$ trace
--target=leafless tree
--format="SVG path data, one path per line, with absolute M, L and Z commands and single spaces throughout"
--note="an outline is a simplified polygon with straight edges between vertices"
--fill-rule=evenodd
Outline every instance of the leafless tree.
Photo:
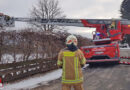
M 54 32 L 47 34 L 49 33 L 39 32 L 32 31 L 28 28 L 20 31 L 12 31 L 4 32 L 0 32 L 0 63 L 4 62 L 7 63 L 7 62 L 11 63 L 12 61 L 16 62 L 25 61 L 32 59 L 36 59 L 36 60 L 40 58 L 44 59 L 49 58 L 53 58 L 57 57 L 58 53 L 61 49 L 65 47 L 65 40 L 69 33 L 64 32 L 60 32 L 60 31 L 56 33 Z M 79 44 L 78 42 L 79 47 L 82 46 L 90 45 L 92 44 L 89 39 L 82 37 L 78 35 L 76 36 L 78 39 Z M 11 54 L 12 58 L 9 57 Z M 7 58 L 2 58 L 5 57 Z M 13 61 L 12 59 L 13 57 Z M 8 56 L 5 56 L 6 55 Z
M 33 51 L 33 47 L 32 43 L 33 45 L 33 40 L 34 38 L 33 37 L 34 33 L 32 32 L 27 31 L 30 29 L 25 29 L 24 31 L 20 33 L 21 37 L 20 42 L 20 47 L 22 48 L 21 52 L 22 50 L 23 57 L 23 61 L 27 61 L 31 55 Z
M 17 52 L 17 47 L 18 35 L 16 31 L 14 31 L 10 33 L 11 46 L 10 48 L 12 48 L 11 52 L 12 50 L 12 53 L 11 54 L 14 60 L 15 63 L 17 60 L 17 56 L 16 58 Z
M 52 18 L 50 19 L 57 18 L 65 18 L 65 15 L 63 15 L 63 11 L 62 13 L 60 6 L 59 8 L 59 4 L 58 0 L 39 0 L 37 5 L 32 7 L 34 8 L 31 10 L 30 16 L 33 18 L 42 18 L 49 19 Z M 42 30 L 43 31 L 53 31 L 55 29 L 62 29 L 60 27 L 55 25 L 56 26 L 52 25 L 43 25 L 40 23 L 31 23 L 31 25 L 32 25 L 38 29 Z

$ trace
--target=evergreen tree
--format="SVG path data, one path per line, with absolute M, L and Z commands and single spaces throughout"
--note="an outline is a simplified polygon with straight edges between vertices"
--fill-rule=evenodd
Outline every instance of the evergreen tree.
M 121 14 L 121 18 L 130 20 L 130 0 L 123 0 L 123 2 L 122 2 L 120 10 Z M 130 46 L 130 35 L 126 35 L 126 41 Z
M 129 19 L 130 21 L 130 0 L 124 0 L 121 5 L 121 9 L 120 10 L 122 15 L 120 16 L 125 19 Z

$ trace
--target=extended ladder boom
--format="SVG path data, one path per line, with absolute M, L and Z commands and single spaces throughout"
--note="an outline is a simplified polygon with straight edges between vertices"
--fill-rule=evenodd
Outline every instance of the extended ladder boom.
M 70 26 L 85 27 L 93 27 L 98 26 L 102 24 L 108 25 L 112 23 L 113 19 L 49 19 L 35 18 L 14 18 L 14 21 L 31 22 L 36 23 L 46 24 L 47 26 L 47 24 L 50 25 L 55 25 L 66 26 Z M 126 25 L 130 25 L 130 21 L 125 19 L 114 19 L 114 21 L 119 21 L 122 23 L 120 24 Z
M 120 22 L 121 26 L 120 24 L 122 30 L 122 34 L 130 34 L 130 21 L 125 19 L 51 19 L 35 18 L 27 18 L 15 17 L 11 17 L 7 15 L 1 14 L 0 15 L 0 27 L 11 27 L 15 25 L 15 21 L 25 22 L 34 23 L 39 23 L 45 25 L 53 25 L 66 26 L 70 26 L 85 27 L 89 27 L 96 28 L 96 31 L 101 32 L 103 31 L 100 31 L 104 29 L 101 27 L 105 27 L 105 29 L 103 30 L 107 30 L 107 26 L 111 24 L 113 21 L 118 22 Z M 104 33 L 106 32 L 102 32 Z

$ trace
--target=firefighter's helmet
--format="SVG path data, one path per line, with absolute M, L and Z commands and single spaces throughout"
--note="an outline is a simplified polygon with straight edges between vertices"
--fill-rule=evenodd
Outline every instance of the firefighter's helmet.
M 77 46 L 77 40 L 76 36 L 72 35 L 69 35 L 66 39 L 66 45 L 72 44 L 72 43 Z

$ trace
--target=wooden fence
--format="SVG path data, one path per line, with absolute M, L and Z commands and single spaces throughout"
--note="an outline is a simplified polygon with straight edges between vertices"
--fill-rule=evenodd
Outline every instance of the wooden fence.
M 0 76 L 2 79 L 3 84 L 4 82 L 8 82 L 16 80 L 29 76 L 39 73 L 41 73 L 49 71 L 57 68 L 56 61 L 57 60 L 48 59 L 44 60 L 40 59 L 39 60 L 35 60 L 25 61 L 13 63 L 7 64 L 0 64 Z

